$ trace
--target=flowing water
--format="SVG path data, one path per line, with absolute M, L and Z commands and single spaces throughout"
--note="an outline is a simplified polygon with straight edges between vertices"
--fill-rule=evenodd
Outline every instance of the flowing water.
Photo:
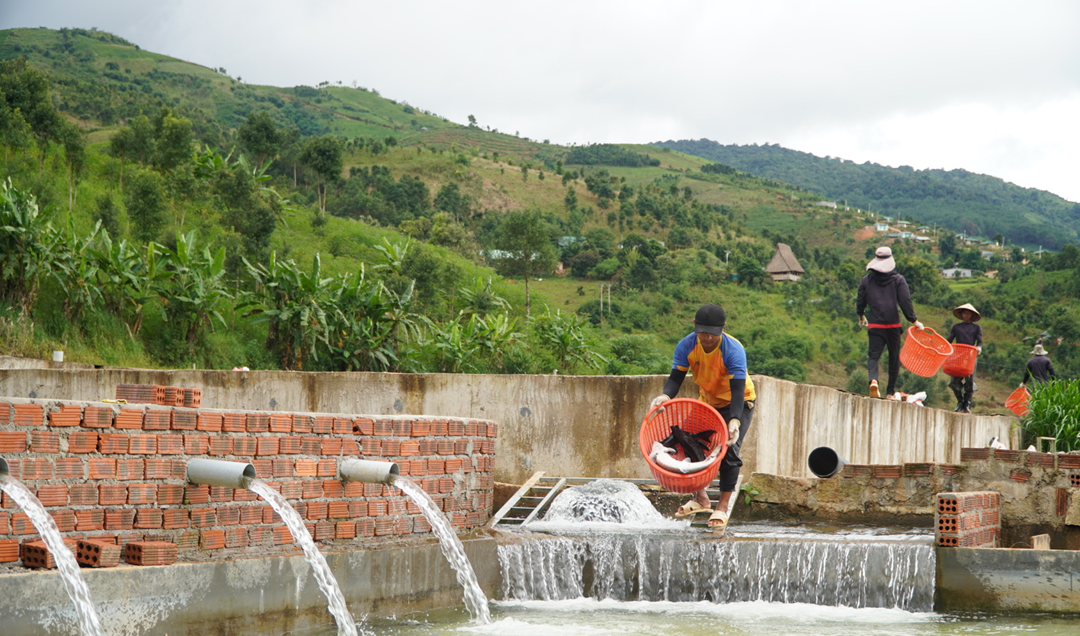
M 10 476 L 0 475 L 0 489 L 13 499 L 28 516 L 52 555 L 60 574 L 66 591 L 74 604 L 80 629 L 84 636 L 102 636 L 103 632 L 86 584 L 81 575 L 78 563 L 71 551 L 64 543 L 54 519 L 45 509 L 38 498 L 23 484 Z
M 479 585 L 470 562 L 464 552 L 463 546 L 444 516 L 430 496 L 416 483 L 404 477 L 394 476 L 390 484 L 400 489 L 416 503 L 438 539 L 441 551 L 454 570 L 457 580 L 464 590 L 464 602 L 471 616 L 482 624 L 489 624 L 491 620 L 487 599 Z
M 341 591 L 321 552 L 317 549 L 300 516 L 282 495 L 261 480 L 254 479 L 246 486 L 268 502 L 279 515 L 288 528 L 296 543 L 300 546 L 321 590 L 327 598 L 329 610 L 336 620 L 338 636 L 357 636 L 357 629 L 355 621 L 349 611 Z

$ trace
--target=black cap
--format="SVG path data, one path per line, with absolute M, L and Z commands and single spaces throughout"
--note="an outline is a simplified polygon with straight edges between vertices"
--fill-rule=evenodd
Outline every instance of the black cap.
M 723 308 L 718 305 L 712 304 L 704 304 L 696 312 L 694 321 L 695 327 L 695 333 L 707 333 L 720 336 L 726 323 L 726 314 Z

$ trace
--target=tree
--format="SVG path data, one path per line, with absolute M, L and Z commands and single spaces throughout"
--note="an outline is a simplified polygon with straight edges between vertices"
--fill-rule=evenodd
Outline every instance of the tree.
M 148 118 L 144 116 L 137 116 L 128 125 L 119 129 L 109 139 L 108 153 L 120 159 L 119 186 L 123 190 L 123 169 L 125 160 L 134 160 L 144 166 L 149 165 L 153 159 L 156 146 L 153 127 Z
M 245 121 L 238 129 L 238 138 L 242 148 L 253 155 L 256 166 L 261 166 L 268 159 L 272 159 L 277 154 L 283 143 L 283 133 L 267 110 L 256 113 L 249 113 Z
M 66 123 L 62 126 L 60 138 L 65 150 L 65 159 L 68 169 L 69 201 L 69 210 L 73 209 L 76 200 L 78 180 L 84 170 L 86 161 L 86 142 L 80 130 L 73 124 Z
M 124 198 L 129 219 L 132 224 L 132 235 L 142 241 L 154 241 L 165 227 L 166 193 L 164 179 L 157 173 L 141 169 L 133 175 Z
M 43 158 L 50 141 L 60 141 L 64 121 L 53 105 L 49 89 L 49 77 L 28 64 L 25 58 L 19 58 L 0 62 L 0 93 L 3 97 L 10 112 L 17 111 L 32 133 L 38 139 L 39 149 Z M 22 128 L 17 121 L 12 121 L 16 129 Z
M 513 211 L 506 214 L 496 231 L 495 247 L 499 254 L 494 259 L 499 267 L 506 275 L 523 277 L 525 284 L 525 309 L 527 318 L 531 310 L 529 291 L 529 280 L 538 273 L 551 271 L 555 265 L 556 255 L 555 249 L 550 240 L 550 229 L 538 210 L 528 211 Z
M 154 123 L 155 156 L 154 163 L 157 168 L 164 171 L 171 170 L 192 159 L 192 126 L 191 121 L 185 118 L 177 118 L 167 109 L 163 108 Z
M 457 184 L 452 182 L 442 186 L 436 195 L 434 201 L 434 206 L 437 210 L 441 210 L 452 214 L 455 220 L 460 220 L 468 214 L 470 207 L 470 198 L 466 195 L 462 194 Z
M 475 128 L 478 124 L 477 125 L 477 120 L 474 115 L 470 114 L 468 117 L 469 127 Z
M 341 141 L 337 138 L 329 135 L 310 138 L 304 142 L 299 158 L 299 163 L 311 169 L 317 175 L 318 202 L 320 211 L 325 212 L 326 208 L 326 182 L 335 182 L 339 179 L 343 166 Z

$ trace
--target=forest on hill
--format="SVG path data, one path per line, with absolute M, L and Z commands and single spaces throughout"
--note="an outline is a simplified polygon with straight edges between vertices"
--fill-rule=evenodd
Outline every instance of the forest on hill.
M 95 30 L 15 29 L 0 34 L 0 354 L 42 357 L 63 348 L 71 361 L 120 366 L 492 373 L 666 374 L 673 345 L 688 332 L 694 311 L 702 302 L 717 302 L 729 309 L 729 332 L 748 346 L 752 372 L 865 392 L 865 338 L 854 315 L 854 293 L 869 253 L 881 242 L 867 213 L 820 207 L 805 188 L 666 148 L 625 144 L 564 147 L 442 118 L 365 88 L 330 85 L 285 88 L 250 86 L 226 73 L 146 51 L 118 37 Z M 1080 371 L 1079 255 L 1072 245 L 1028 263 L 1018 251 L 998 250 L 989 258 L 944 234 L 935 243 L 892 242 L 926 325 L 948 331 L 951 306 L 973 301 L 983 313 L 989 341 L 980 363 L 980 408 L 997 409 L 1020 376 L 1033 339 L 1043 338 L 1063 375 Z M 764 270 L 779 242 L 789 244 L 807 273 L 796 283 L 774 283 Z M 950 398 L 943 379 L 903 374 L 901 390 L 931 392 L 930 404 L 946 405 Z M 937 268 L 959 262 L 976 270 L 997 270 L 997 278 L 947 285 Z
M 1049 192 L 1018 186 L 994 177 L 961 170 L 894 168 L 868 162 L 860 164 L 834 157 L 821 157 L 772 144 L 756 145 L 726 145 L 706 139 L 657 142 L 655 145 L 697 156 L 747 172 L 806 188 L 824 197 L 889 216 L 916 219 L 971 236 L 990 238 L 1000 234 L 1010 243 L 1023 245 L 1032 250 L 1041 247 L 1058 251 L 1065 244 L 1076 244 L 1080 235 L 1080 203 L 1071 202 Z

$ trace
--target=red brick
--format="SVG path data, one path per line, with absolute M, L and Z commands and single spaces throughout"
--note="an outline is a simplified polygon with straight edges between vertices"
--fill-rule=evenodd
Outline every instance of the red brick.
M 55 479 L 83 479 L 84 475 L 83 459 L 79 458 L 59 458 L 55 460 Z
M 380 517 L 375 519 L 375 535 L 380 536 L 389 535 L 394 533 L 393 520 L 386 517 Z
M 159 435 L 157 442 L 157 450 L 158 454 L 167 455 L 182 454 L 184 451 L 184 435 L 172 434 L 167 435 Z
M 366 435 L 372 435 L 374 430 L 374 421 L 368 418 L 356 418 L 352 420 L 353 428 L 352 432 L 355 434 Z
M 444 469 L 446 474 L 452 474 L 458 472 L 461 468 L 464 462 L 460 459 L 447 459 L 445 462 Z
M 171 412 L 171 417 L 170 430 L 192 431 L 196 429 L 198 421 L 198 415 L 197 411 L 186 409 L 176 409 Z
M 314 538 L 318 541 L 333 539 L 335 536 L 335 522 L 325 521 L 320 521 L 315 524 L 315 529 Z
M 352 521 L 342 521 L 335 524 L 335 536 L 339 539 L 351 539 L 357 537 L 357 523 Z
M 217 509 L 213 508 L 195 508 L 190 511 L 190 522 L 192 527 L 210 527 L 218 525 L 217 520 Z
M 321 453 L 322 438 L 314 437 L 305 437 L 301 439 L 301 453 L 306 455 L 317 454 Z
M 37 531 L 26 514 L 21 512 L 18 512 L 11 515 L 10 525 L 11 527 L 10 533 L 17 535 L 37 534 Z
M 426 466 L 427 464 L 426 460 L 412 460 L 407 462 L 409 466 L 408 474 L 411 476 L 423 476 L 427 474 L 427 470 Z
M 107 509 L 105 512 L 105 530 L 129 530 L 133 529 L 134 515 L 135 511 L 131 509 Z
M 37 404 L 15 404 L 13 407 L 12 423 L 24 426 L 40 426 L 44 424 L 44 411 L 42 406 Z
M 293 429 L 293 417 L 291 414 L 279 413 L 271 413 L 268 417 L 268 425 L 269 431 L 277 433 L 291 433 Z
M 231 502 L 233 499 L 233 493 L 234 489 L 230 487 L 216 486 L 210 486 L 210 500 L 214 502 Z
M 242 432 L 246 431 L 245 413 L 239 413 L 231 412 L 222 414 L 222 431 L 229 432 Z
M 86 406 L 83 413 L 82 426 L 88 428 L 107 428 L 111 427 L 114 414 L 113 408 L 108 407 Z
M 373 517 L 384 517 L 387 513 L 387 502 L 384 500 L 369 500 L 367 503 L 367 515 Z
M 378 438 L 363 438 L 361 445 L 363 454 L 370 456 L 378 456 L 382 455 L 382 440 Z
M 154 458 L 147 458 L 149 459 L 139 461 L 144 461 L 145 467 L 145 478 L 150 479 L 167 479 L 172 477 L 172 459 Z
M 116 460 L 108 458 L 89 458 L 89 479 L 115 479 L 116 473 Z
M 104 529 L 104 511 L 100 509 L 92 509 L 88 510 L 75 510 L 76 520 L 76 531 L 84 532 L 93 531 L 99 531 Z
M 294 414 L 292 420 L 292 433 L 311 433 L 313 428 L 313 423 L 314 419 L 311 415 Z
M 447 435 L 449 425 L 447 421 L 443 420 L 434 420 L 430 422 L 430 435 L 439 437 Z
M 337 461 L 333 459 L 320 459 L 317 464 L 317 476 L 322 477 L 333 477 L 337 475 Z
M 473 437 L 478 434 L 479 424 L 477 421 L 465 421 L 463 433 L 464 436 Z
M 157 436 L 146 434 L 135 434 L 129 436 L 128 451 L 131 454 L 156 454 L 157 450 Z M 108 435 L 102 435 L 103 439 Z
M 118 459 L 116 466 L 117 466 L 116 479 L 123 480 L 143 479 L 145 472 L 144 468 L 145 466 L 144 460 L 140 459 Z
M 383 490 L 381 484 L 375 483 L 363 483 L 363 496 L 368 497 L 377 497 L 381 495 Z
M 175 505 L 183 503 L 185 492 L 185 487 L 178 484 L 160 484 L 157 489 L 157 503 L 160 505 Z
M 144 409 L 125 408 L 121 408 L 114 421 L 113 427 L 117 429 L 141 429 L 145 413 Z
M 86 483 L 72 484 L 69 488 L 69 503 L 74 506 L 87 505 L 97 505 L 99 494 L 98 487 L 92 484 Z
M 54 474 L 52 460 L 41 458 L 23 458 L 20 463 L 21 465 L 21 479 L 25 480 L 46 479 L 52 479 Z
M 229 548 L 247 547 L 249 542 L 248 530 L 243 527 L 227 528 L 225 535 L 225 546 Z
M 258 495 L 252 491 L 247 489 L 234 489 L 233 494 L 233 501 L 238 502 L 251 501 L 255 501 L 259 499 Z
M 210 499 L 210 487 L 207 485 L 194 485 L 190 484 L 185 487 L 184 504 L 202 504 L 209 503 Z
M 323 485 L 321 481 L 303 481 L 303 498 L 307 499 L 310 498 L 316 498 L 323 497 Z
M 349 518 L 349 502 L 343 501 L 331 501 L 333 502 L 328 502 L 327 515 L 330 518 Z
M 71 434 L 68 439 L 68 452 L 78 454 L 94 452 L 98 450 L 99 440 L 99 434 L 91 431 L 79 431 Z
M 363 483 L 361 482 L 349 481 L 351 482 L 344 482 L 343 487 L 343 496 L 348 498 L 363 497 Z
M 419 453 L 422 456 L 435 455 L 438 448 L 438 442 L 435 440 L 420 440 Z
M 348 439 L 343 439 L 340 454 L 346 456 L 355 456 L 360 454 L 360 445 L 356 440 Z
M 289 529 L 285 526 L 278 526 L 273 529 L 273 543 L 276 545 L 288 544 L 293 542 L 293 538 L 290 533 Z
M 222 429 L 222 414 L 218 413 L 204 412 L 199 412 L 197 417 L 196 430 L 207 432 L 220 432 Z
M 240 508 L 236 506 L 225 506 L 217 509 L 218 521 L 218 525 L 236 525 L 240 523 Z
M 209 439 L 209 444 L 208 453 L 211 455 L 228 455 L 232 453 L 232 438 L 224 436 L 211 436 Z
M 333 417 L 329 416 L 314 416 L 312 419 L 312 427 L 311 432 L 317 434 L 333 434 Z
M 901 465 L 874 465 L 872 468 L 872 477 L 879 478 L 896 479 L 900 477 L 901 471 Z
M 178 555 L 178 546 L 173 543 L 153 541 L 144 541 L 140 542 L 130 542 L 124 546 L 124 553 L 125 561 L 130 564 L 147 566 L 158 565 L 169 565 L 176 562 Z
M 411 440 L 407 441 L 401 442 L 399 449 L 399 456 L 419 456 L 419 441 Z
M 262 523 L 262 518 L 263 512 L 261 506 L 238 506 L 239 514 L 240 515 L 239 524 L 247 526 Z
M 272 475 L 275 477 L 292 477 L 293 475 L 295 459 L 287 458 L 277 458 L 272 461 Z
M 134 525 L 135 529 L 161 529 L 163 525 L 163 515 L 162 510 L 155 508 L 141 508 L 136 510 Z
M 387 514 L 392 515 L 401 515 L 406 514 L 406 504 L 405 500 L 399 499 L 392 499 L 387 502 Z
M 298 437 L 281 437 L 279 440 L 279 454 L 296 454 L 300 453 L 302 445 L 302 438 Z
M 43 541 L 34 541 L 23 544 L 20 551 L 20 556 L 25 567 L 52 569 L 57 567 L 53 556 Z M 65 546 L 73 548 L 75 544 L 75 540 L 64 540 Z
M 286 482 L 282 482 L 280 493 L 287 499 L 298 499 L 302 497 L 304 492 L 304 484 L 307 482 L 297 481 L 290 481 Z
M 26 452 L 27 448 L 27 435 L 25 431 L 16 431 L 12 432 L 0 432 L 0 453 L 19 453 Z M 32 431 L 33 434 L 40 431 Z
M 370 518 L 365 518 L 357 521 L 357 532 L 358 536 L 367 537 L 371 537 L 375 535 L 375 520 Z
M 441 475 L 446 473 L 446 460 L 440 459 L 427 459 L 426 472 L 429 475 Z
M 182 532 L 177 539 L 178 550 L 196 550 L 199 546 L 199 532 L 195 530 L 189 530 L 191 531 Z
M 992 457 L 996 460 L 1007 463 L 1019 463 L 1022 458 L 1023 451 L 1018 450 L 1000 449 L 996 449 Z
M 313 459 L 308 459 L 296 459 L 294 466 L 295 476 L 300 477 L 314 477 L 317 473 L 318 461 Z
M 326 455 L 340 455 L 342 448 L 342 440 L 339 438 L 328 438 L 322 440 L 321 447 L 321 454 Z
M 367 501 L 348 501 L 348 516 L 351 518 L 362 517 L 367 516 Z
M 265 432 L 269 431 L 269 414 L 265 413 L 247 413 L 245 417 L 245 426 L 247 432 Z
M 305 518 L 313 520 L 326 519 L 328 512 L 328 503 L 319 501 L 307 502 L 307 509 Z
M 170 429 L 172 417 L 171 418 L 172 411 L 165 409 L 147 409 L 144 414 L 144 418 L 142 428 L 146 430 L 160 431 Z
M 48 416 L 50 427 L 65 427 L 80 426 L 82 418 L 82 406 L 77 404 L 65 404 L 60 406 L 58 411 L 50 412 Z
M 76 560 L 80 565 L 88 567 L 114 567 L 118 565 L 121 554 L 121 549 L 118 545 L 95 541 L 81 540 L 77 542 L 75 552 Z
M 14 412 L 10 403 L 0 402 L 0 426 L 5 426 L 9 424 L 13 424 L 12 417 Z
M 156 503 L 157 495 L 157 484 L 144 484 L 131 484 L 128 488 L 129 495 L 128 498 L 128 503 L 133 504 L 151 504 Z
M 413 533 L 427 533 L 431 531 L 431 526 L 427 519 L 422 516 L 417 516 L 413 518 Z
M 410 435 L 414 437 L 422 437 L 430 435 L 431 423 L 427 420 L 416 420 L 411 423 Z
M 42 485 L 37 488 L 36 496 L 41 501 L 42 505 L 48 507 L 68 505 L 69 500 L 68 493 L 68 486 L 61 484 L 51 484 L 47 485 Z
M 209 436 L 203 435 L 189 435 L 183 435 L 183 443 L 184 453 L 188 455 L 203 455 L 208 454 L 209 448 Z
M 407 437 L 411 435 L 412 423 L 410 420 L 400 419 L 402 420 L 392 420 L 391 424 L 394 436 L 403 437 Z
M 29 451 L 37 453 L 59 453 L 59 433 L 49 430 L 34 430 L 30 432 L 30 444 Z
M 323 482 L 323 487 L 324 497 L 329 498 L 340 498 L 344 496 L 344 491 L 343 482 L 336 480 L 328 480 Z
M 233 454 L 239 456 L 254 456 L 257 446 L 257 440 L 253 437 L 238 437 L 233 439 Z
M 331 432 L 336 435 L 353 434 L 353 426 L 351 418 L 341 417 L 332 418 Z
M 274 455 L 278 454 L 279 448 L 279 438 L 275 437 L 257 437 L 256 455 Z
M 251 462 L 256 472 L 256 476 L 261 479 L 270 479 L 273 475 L 273 460 L 264 457 L 252 460 Z

